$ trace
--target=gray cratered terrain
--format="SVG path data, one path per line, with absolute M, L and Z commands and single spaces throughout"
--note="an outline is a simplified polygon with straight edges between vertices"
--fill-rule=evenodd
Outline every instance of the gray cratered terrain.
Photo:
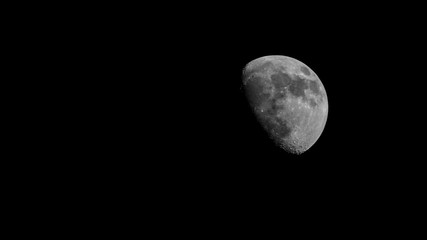
M 303 63 L 293 58 L 284 56 L 266 56 L 254 60 L 247 64 L 243 72 L 243 84 L 249 101 L 257 117 L 267 132 L 278 145 L 289 152 L 299 154 L 304 152 L 310 148 L 319 138 L 325 126 L 328 113 L 328 102 L 326 92 L 322 83 L 316 74 L 307 66 Z

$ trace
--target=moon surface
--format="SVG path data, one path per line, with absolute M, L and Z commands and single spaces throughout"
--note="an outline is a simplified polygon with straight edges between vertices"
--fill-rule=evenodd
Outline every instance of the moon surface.
M 328 112 L 328 102 L 325 88 L 315 72 L 302 62 L 293 58 L 285 56 L 274 55 L 258 58 L 248 63 L 243 71 L 243 84 L 247 98 L 257 118 L 272 139 L 277 144 L 283 149 L 291 153 L 300 154 L 308 150 L 319 138 L 322 133 L 326 123 Z

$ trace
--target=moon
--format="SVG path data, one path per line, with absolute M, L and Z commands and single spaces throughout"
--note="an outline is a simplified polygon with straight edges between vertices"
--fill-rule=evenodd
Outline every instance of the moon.
M 325 88 L 316 73 L 310 68 L 299 60 L 286 56 L 273 55 L 258 58 L 248 63 L 243 70 L 243 87 L 250 105 L 259 121 L 270 136 L 278 146 L 290 153 L 300 154 L 312 147 L 322 134 L 327 120 L 328 112 L 328 101 Z

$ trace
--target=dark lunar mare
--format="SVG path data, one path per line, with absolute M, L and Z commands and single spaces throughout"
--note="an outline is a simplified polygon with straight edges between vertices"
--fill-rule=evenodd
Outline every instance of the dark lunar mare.
M 311 81 L 309 81 L 309 87 L 312 92 L 316 95 L 320 95 L 320 88 L 318 82 L 315 80 Z
M 305 90 L 308 88 L 308 84 L 307 82 L 308 80 L 297 77 L 294 78 L 296 79 L 289 87 L 289 92 L 294 96 L 298 98 L 298 97 L 302 97 L 304 102 L 305 101 L 307 100 L 306 97 L 304 90 Z
M 278 92 L 283 89 L 287 87 L 289 91 L 293 96 L 298 97 L 305 97 L 305 93 L 304 90 L 308 88 L 308 80 L 295 76 L 293 80 L 290 75 L 286 73 L 280 72 L 278 72 L 271 75 L 271 79 L 273 84 Z
M 271 78 L 273 84 L 276 89 L 282 89 L 292 84 L 292 80 L 288 75 L 283 73 L 284 72 L 280 72 L 272 74 L 270 78 Z
M 308 102 L 313 107 L 317 106 L 316 102 L 312 99 L 308 100 L 305 94 L 305 90 L 309 88 L 316 94 L 320 93 L 319 85 L 316 81 L 312 81 L 296 76 L 292 79 L 290 75 L 280 71 L 278 71 L 270 76 L 271 81 L 275 89 L 275 94 L 271 99 L 269 94 L 262 91 L 266 87 L 260 76 L 250 75 L 246 86 L 247 95 L 251 103 L 255 107 L 257 107 L 264 103 L 267 107 L 263 113 L 258 116 L 268 131 L 274 133 L 277 137 L 284 138 L 288 137 L 291 132 L 290 127 L 281 119 L 277 117 L 278 112 L 284 108 L 284 106 L 278 105 L 277 102 L 282 99 L 286 98 L 286 90 L 296 98 L 301 97 L 303 101 Z M 269 62 L 267 62 L 260 66 L 258 70 L 263 70 L 267 67 L 271 67 Z
M 307 76 L 311 75 L 310 74 L 310 72 L 308 68 L 304 66 L 301 66 L 300 68 L 301 72 L 305 74 Z
M 297 98 L 302 97 L 303 102 L 308 102 L 312 107 L 316 107 L 317 103 L 311 99 L 309 100 L 305 94 L 305 89 L 310 89 L 314 94 L 318 96 L 321 94 L 319 84 L 317 81 L 309 80 L 296 76 L 295 75 L 293 80 L 290 75 L 282 72 L 278 72 L 271 75 L 272 82 L 276 89 L 276 93 L 275 98 L 282 98 L 286 97 L 285 91 L 281 91 L 281 89 L 287 88 L 290 93 Z

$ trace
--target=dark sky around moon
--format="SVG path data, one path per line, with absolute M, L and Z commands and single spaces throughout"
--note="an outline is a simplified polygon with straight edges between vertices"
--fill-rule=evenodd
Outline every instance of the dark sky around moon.
M 159 75 L 169 74 L 168 81 L 184 90 L 177 94 L 183 101 L 178 105 L 183 107 L 175 115 L 194 116 L 190 122 L 186 118 L 175 120 L 186 126 L 179 135 L 186 136 L 185 132 L 189 131 L 196 134 L 194 142 L 190 140 L 188 144 L 195 144 L 203 152 L 216 152 L 218 156 L 227 155 L 234 159 L 256 163 L 260 158 L 275 162 L 285 158 L 293 158 L 277 150 L 263 134 L 251 117 L 244 97 L 241 93 L 241 73 L 246 64 L 254 59 L 268 55 L 284 55 L 300 60 L 310 67 L 320 77 L 328 96 L 329 110 L 327 123 L 321 137 L 314 146 L 300 158 L 312 160 L 317 157 L 324 159 L 337 159 L 349 156 L 366 159 L 365 155 L 380 157 L 385 152 L 389 151 L 389 144 L 395 144 L 390 136 L 401 132 L 396 121 L 395 107 L 403 107 L 397 85 L 405 81 L 398 78 L 408 70 L 396 72 L 403 63 L 399 58 L 392 60 L 398 49 L 393 51 L 382 45 L 384 38 L 366 39 L 366 35 L 349 31 L 343 32 L 339 35 L 328 32 L 316 31 L 315 36 L 308 38 L 301 37 L 288 39 L 285 32 L 267 36 L 253 34 L 249 38 L 243 33 L 235 33 L 230 29 L 224 31 L 203 31 L 196 36 L 182 39 L 165 46 L 167 56 L 159 58 L 167 64 L 156 61 L 161 67 Z
M 189 18 L 187 22 L 180 22 L 180 18 L 174 18 L 160 26 L 154 26 L 152 32 L 139 25 L 129 28 L 130 37 L 116 35 L 124 40 L 118 46 L 117 53 L 126 53 L 126 57 L 114 58 L 122 67 L 116 76 L 109 74 L 114 65 L 103 68 L 113 89 L 109 91 L 97 87 L 89 94 L 102 92 L 111 100 L 105 104 L 105 98 L 96 98 L 88 112 L 97 112 L 101 106 L 105 106 L 106 115 L 90 124 L 89 135 L 95 136 L 93 128 L 98 128 L 104 144 L 96 143 L 95 138 L 84 135 L 74 145 L 94 150 L 90 158 L 96 159 L 91 168 L 85 159 L 80 160 L 82 169 L 90 169 L 89 173 L 96 181 L 91 192 L 103 185 L 109 190 L 111 185 L 121 188 L 134 185 L 127 192 L 138 194 L 141 188 L 143 197 L 163 201 L 160 210 L 168 207 L 184 211 L 197 205 L 198 215 L 205 215 L 205 209 L 218 212 L 220 222 L 240 209 L 243 217 L 252 214 L 252 209 L 273 206 L 286 209 L 304 205 L 298 209 L 321 210 L 320 216 L 329 216 L 329 209 L 337 209 L 339 220 L 347 211 L 364 212 L 362 220 L 368 218 L 382 206 L 389 215 L 400 202 L 388 208 L 383 206 L 398 195 L 406 197 L 409 191 L 396 194 L 396 189 L 410 189 L 419 192 L 414 183 L 424 183 L 423 153 L 418 156 L 412 152 L 424 148 L 424 141 L 411 136 L 423 137 L 424 106 L 414 106 L 425 101 L 419 72 L 423 67 L 413 67 L 425 62 L 413 57 L 420 53 L 413 43 L 410 30 L 400 36 L 395 23 L 391 31 L 383 30 L 384 23 L 359 25 L 341 24 L 343 19 L 335 19 L 327 24 L 317 24 L 321 19 L 302 24 L 301 19 L 291 19 L 283 11 L 279 21 L 258 18 L 256 10 L 239 24 L 227 21 L 221 24 L 222 15 L 205 24 L 200 18 Z M 283 55 L 297 59 L 309 66 L 319 77 L 326 89 L 328 100 L 328 119 L 321 136 L 311 148 L 301 155 L 288 154 L 273 143 L 255 118 L 242 90 L 242 71 L 246 64 L 254 59 L 268 55 Z M 108 81 L 93 74 L 84 79 L 99 79 L 99 86 L 105 85 Z M 112 54 L 109 45 L 101 49 L 104 57 Z M 377 196 L 388 189 L 392 194 L 382 200 Z M 105 172 L 106 177 L 96 178 L 98 172 Z M 152 188 L 154 193 L 145 194 L 146 187 Z M 373 211 L 368 210 L 361 204 L 372 205 Z M 76 121 L 86 122 L 86 115 Z M 111 183 L 104 184 L 104 179 L 111 179 Z M 78 159 L 73 159 L 69 165 L 74 165 Z M 187 216 L 187 211 L 175 216 Z M 100 157 L 103 152 L 107 157 Z
M 381 168 L 408 154 L 405 146 L 418 143 L 405 136 L 408 132 L 416 132 L 423 125 L 412 124 L 412 104 L 419 94 L 410 94 L 419 89 L 416 85 L 421 79 L 407 77 L 417 75 L 419 68 L 412 68 L 418 61 L 411 61 L 412 54 L 406 54 L 417 50 L 403 37 L 396 36 L 394 31 L 381 30 L 381 35 L 374 25 L 367 24 L 360 28 L 348 24 L 346 29 L 335 25 L 299 25 L 292 32 L 292 26 L 284 24 L 274 29 L 269 29 L 269 24 L 241 24 L 223 24 L 213 21 L 203 25 L 191 27 L 192 20 L 186 24 L 177 24 L 163 32 L 158 28 L 159 35 L 152 35 L 152 44 L 141 45 L 137 54 L 131 49 L 136 58 L 145 58 L 144 52 L 152 49 L 154 57 L 149 59 L 151 68 L 141 65 L 142 85 L 151 81 L 160 86 L 155 88 L 143 86 L 134 89 L 143 89 L 141 95 L 147 94 L 150 98 L 143 101 L 143 106 L 157 106 L 147 112 L 142 110 L 143 120 L 152 118 L 155 123 L 147 131 L 159 131 L 154 141 L 163 147 L 157 152 L 166 156 L 167 161 L 180 168 L 179 161 L 172 156 L 185 156 L 182 164 L 190 168 L 221 172 L 227 169 L 232 173 L 243 174 L 262 172 L 265 177 L 269 171 L 279 174 L 284 169 L 306 166 L 308 172 L 352 171 Z M 320 78 L 327 92 L 329 108 L 327 123 L 322 135 L 313 147 L 300 156 L 289 155 L 273 144 L 253 116 L 242 90 L 242 71 L 246 64 L 254 59 L 268 55 L 284 55 L 300 60 L 311 68 Z M 145 77 L 144 73 L 148 68 L 154 77 Z M 146 135 L 141 129 L 139 136 Z
M 3 82 L 16 82 L 18 91 L 25 88 L 34 95 L 26 99 L 5 94 L 3 105 L 9 107 L 18 101 L 23 101 L 23 108 L 16 108 L 15 112 L 25 114 L 17 126 L 4 125 L 2 130 L 16 132 L 15 138 L 32 146 L 17 145 L 13 155 L 3 161 L 16 163 L 17 176 L 5 176 L 7 186 L 22 181 L 24 201 L 33 207 L 32 198 L 44 198 L 44 189 L 61 203 L 70 196 L 88 207 L 99 208 L 103 216 L 126 212 L 135 217 L 137 211 L 154 210 L 153 224 L 163 229 L 167 225 L 186 224 L 178 231 L 165 231 L 173 234 L 198 228 L 185 218 L 216 229 L 234 227 L 241 217 L 247 220 L 275 219 L 276 225 L 281 224 L 289 209 L 297 210 L 299 217 L 317 215 L 312 222 L 325 222 L 335 229 L 363 225 L 378 228 L 381 216 L 406 222 L 417 217 L 395 217 L 400 206 L 403 212 L 419 214 L 419 209 L 409 209 L 423 192 L 425 179 L 425 91 L 423 87 L 425 63 L 424 14 L 404 9 L 414 5 L 398 3 L 395 9 L 390 9 L 393 3 L 379 6 L 343 3 L 315 8 L 313 12 L 306 11 L 314 2 L 293 9 L 288 6 L 293 1 L 281 1 L 287 6 L 273 6 L 262 2 L 239 4 L 234 10 L 230 5 L 177 2 L 175 7 L 161 3 L 158 9 L 149 5 L 118 8 L 116 3 L 106 11 L 102 10 L 108 3 L 98 5 L 90 10 L 85 6 L 79 6 L 66 19 L 70 25 L 37 11 L 28 19 L 9 18 L 8 23 L 19 35 L 5 34 L 5 39 L 16 38 L 17 46 L 3 45 L 18 58 L 33 66 L 18 65 L 11 78 L 5 74 Z M 328 118 L 320 139 L 304 154 L 295 156 L 276 147 L 254 117 L 242 90 L 242 70 L 249 61 L 266 55 L 284 55 L 297 59 L 309 66 L 321 79 L 328 96 Z M 276 214 L 274 218 L 256 216 L 257 211 Z M 21 179 L 21 169 L 31 171 L 31 178 Z M 348 226 L 342 227 L 326 220 L 324 215 Z M 13 28 L 16 21 L 23 21 L 24 28 Z M 344 219 L 353 217 L 357 223 L 353 225 Z M 254 11 L 244 11 L 244 6 L 254 6 Z M 61 15 L 68 7 L 52 11 Z M 205 224 L 204 217 L 213 220 L 214 224 Z M 25 188 L 31 188 L 35 194 L 27 195 Z M 42 16 L 47 20 L 40 25 L 37 20 Z M 80 10 L 86 11 L 90 19 L 85 19 Z M 21 153 L 29 154 L 29 158 L 18 158 Z M 41 177 L 47 184 L 36 184 Z M 3 91 L 8 94 L 11 90 L 4 86 Z M 120 211 L 109 210 L 111 205 Z M 28 114 L 28 106 L 35 110 Z M 29 76 L 20 77 L 23 71 Z M 58 191 L 66 192 L 56 197 Z
M 399 76 L 404 73 L 391 74 L 389 58 L 393 55 L 387 49 L 380 47 L 380 40 L 373 40 L 369 43 L 362 44 L 357 47 L 346 46 L 350 39 L 315 41 L 309 39 L 296 41 L 287 41 L 279 38 L 260 41 L 249 41 L 221 42 L 220 47 L 212 49 L 207 60 L 214 67 L 206 74 L 199 75 L 208 78 L 208 91 L 212 97 L 207 100 L 211 108 L 203 109 L 209 117 L 213 123 L 208 131 L 214 135 L 214 146 L 216 141 L 220 142 L 226 153 L 230 154 L 239 161 L 256 163 L 261 159 L 278 163 L 286 158 L 295 159 L 277 149 L 263 133 L 252 119 L 241 95 L 237 94 L 241 81 L 241 71 L 247 62 L 262 56 L 269 55 L 286 55 L 300 60 L 314 70 L 321 80 L 328 94 L 329 110 L 327 123 L 321 137 L 312 148 L 297 159 L 308 159 L 312 161 L 317 158 L 324 159 L 334 162 L 344 158 L 366 161 L 370 158 L 382 158 L 383 154 L 390 154 L 390 147 L 397 144 L 392 138 L 402 133 L 396 120 L 396 108 L 403 107 L 396 85 L 400 83 Z M 352 39 L 351 43 L 357 43 L 356 39 Z M 399 65 L 396 58 L 396 70 Z M 211 111 L 217 113 L 211 115 Z M 203 90 L 199 93 L 204 95 Z M 204 67 L 199 71 L 204 71 Z

